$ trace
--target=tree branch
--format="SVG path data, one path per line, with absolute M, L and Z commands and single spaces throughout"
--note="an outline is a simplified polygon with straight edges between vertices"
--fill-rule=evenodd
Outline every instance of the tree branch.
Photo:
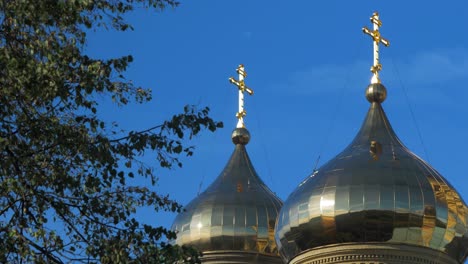
M 114 143 L 131 138 L 131 137 L 149 132 L 155 129 L 163 127 L 163 125 L 158 125 L 142 131 L 136 132 L 130 135 L 116 139 L 111 140 L 108 142 L 113 143 Z

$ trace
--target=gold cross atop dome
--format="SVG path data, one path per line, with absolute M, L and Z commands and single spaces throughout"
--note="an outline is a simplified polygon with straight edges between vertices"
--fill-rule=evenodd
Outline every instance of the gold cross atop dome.
M 244 80 L 244 79 L 247 75 L 247 74 L 244 69 L 244 65 L 240 64 L 237 69 L 237 72 L 239 76 L 239 80 L 236 80 L 232 77 L 229 78 L 229 81 L 233 84 L 238 87 L 239 93 L 239 108 L 237 113 L 236 114 L 237 120 L 238 118 L 237 128 L 241 128 L 245 127 L 244 121 L 243 119 L 246 114 L 246 112 L 244 108 L 244 92 L 246 92 L 250 95 L 254 94 L 253 93 L 253 90 L 246 86 Z
M 371 80 L 371 83 L 380 83 L 379 75 L 379 71 L 383 68 L 379 61 L 379 44 L 381 43 L 386 46 L 388 47 L 390 44 L 388 40 L 384 38 L 380 35 L 379 29 L 382 24 L 381 20 L 379 20 L 379 14 L 375 11 L 370 19 L 373 24 L 373 30 L 368 29 L 367 27 L 363 27 L 362 31 L 372 37 L 374 46 L 374 60 L 372 68 L 371 66 L 371 71 L 373 74 L 373 76 Z

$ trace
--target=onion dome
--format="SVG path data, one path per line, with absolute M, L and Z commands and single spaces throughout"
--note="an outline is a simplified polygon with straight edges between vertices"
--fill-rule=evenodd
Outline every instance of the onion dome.
M 431 166 L 404 146 L 393 130 L 381 104 L 386 99 L 387 91 L 374 72 L 373 81 L 367 88 L 366 97 L 370 104 L 370 108 L 358 133 L 349 146 L 303 181 L 285 202 L 280 213 L 275 233 L 281 256 L 288 262 L 312 251 L 318 252 L 337 245 L 359 245 L 359 249 L 366 245 L 374 250 L 374 255 L 364 255 L 376 258 L 375 251 L 383 245 L 399 245 L 400 249 L 411 246 L 425 252 L 435 252 L 440 262 L 427 262 L 427 257 L 424 263 L 463 263 L 468 253 L 468 209 L 462 198 L 446 179 Z M 420 263 L 410 257 L 408 262 L 401 259 L 381 263 Z M 352 259 L 350 255 L 338 262 L 319 262 L 322 263 L 351 263 L 345 260 Z M 353 263 L 368 262 L 355 260 Z M 290 263 L 307 263 L 294 261 Z M 397 255 L 404 255 L 400 251 Z
M 211 185 L 202 193 L 190 202 L 176 218 L 171 229 L 177 232 L 176 244 L 194 246 L 203 253 L 203 263 L 281 263 L 274 237 L 274 229 L 277 216 L 282 205 L 282 201 L 265 185 L 256 172 L 246 150 L 246 146 L 250 140 L 250 134 L 241 121 L 232 134 L 232 140 L 235 145 L 234 151 L 224 169 Z M 237 114 L 238 118 L 246 115 Z

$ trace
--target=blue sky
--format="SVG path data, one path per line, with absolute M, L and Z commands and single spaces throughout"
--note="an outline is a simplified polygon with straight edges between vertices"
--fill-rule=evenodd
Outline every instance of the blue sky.
M 364 35 L 360 29 L 364 26 L 372 27 L 368 18 L 377 10 L 383 23 L 380 33 L 391 42 L 390 47 L 381 49 L 382 80 L 388 91 L 388 97 L 383 106 L 397 134 L 407 147 L 427 161 L 451 182 L 464 198 L 468 200 L 468 190 L 466 169 L 468 142 L 468 108 L 466 103 L 468 96 L 468 2 L 460 0 L 446 2 L 436 1 L 337 1 L 227 1 L 203 0 L 199 1 L 182 1 L 180 7 L 159 12 L 140 9 L 127 17 L 135 26 L 134 32 L 120 33 L 100 30 L 91 34 L 87 50 L 91 55 L 104 58 L 133 54 L 134 60 L 126 76 L 136 84 L 152 88 L 154 100 L 146 105 L 132 105 L 119 109 L 107 104 L 102 105 L 103 116 L 110 121 L 118 121 L 123 128 L 130 130 L 144 129 L 160 123 L 180 111 L 186 103 L 210 107 L 213 118 L 224 122 L 225 128 L 196 137 L 189 143 L 196 146 L 195 156 L 184 159 L 183 169 L 159 172 L 160 178 L 156 190 L 186 204 L 197 195 L 200 184 L 202 191 L 220 174 L 234 148 L 229 137 L 236 124 L 237 89 L 227 81 L 230 76 L 236 76 L 235 70 L 238 64 L 244 63 L 248 74 L 246 82 L 256 93 L 246 97 L 246 126 L 253 137 L 247 148 L 256 170 L 265 182 L 283 201 L 313 169 L 318 157 L 320 166 L 344 149 L 358 131 L 369 106 L 363 94 L 371 76 L 369 69 L 372 63 L 372 44 L 369 36 Z M 140 210 L 139 216 L 142 221 L 169 227 L 176 215 Z M 148 164 L 157 164 L 151 152 L 141 158 Z

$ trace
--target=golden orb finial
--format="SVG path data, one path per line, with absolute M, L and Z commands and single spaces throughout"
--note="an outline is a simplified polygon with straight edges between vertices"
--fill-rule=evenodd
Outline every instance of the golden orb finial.
M 249 142 L 251 137 L 249 131 L 245 128 L 238 128 L 234 129 L 231 136 L 232 142 L 236 145 L 240 144 L 243 145 L 247 145 Z

